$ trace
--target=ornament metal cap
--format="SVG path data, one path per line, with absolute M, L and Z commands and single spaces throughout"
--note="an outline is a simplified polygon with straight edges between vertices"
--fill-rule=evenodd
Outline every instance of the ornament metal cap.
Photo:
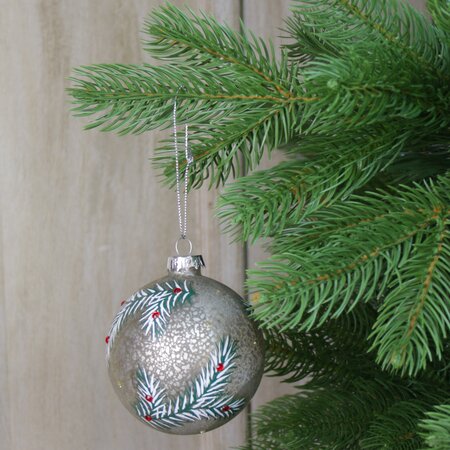
M 188 256 L 173 256 L 168 258 L 167 266 L 168 272 L 173 272 L 186 274 L 187 273 L 200 274 L 201 267 L 206 267 L 202 255 L 190 255 Z

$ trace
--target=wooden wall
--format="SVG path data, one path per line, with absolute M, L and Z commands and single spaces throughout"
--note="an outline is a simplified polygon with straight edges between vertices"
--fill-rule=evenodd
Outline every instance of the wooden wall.
M 177 226 L 174 195 L 159 184 L 148 160 L 158 139 L 158 133 L 124 137 L 94 131 L 82 132 L 82 121 L 71 118 L 69 100 L 65 92 L 72 67 L 97 62 L 132 62 L 149 61 L 140 44 L 142 22 L 147 13 L 163 0 L 0 0 L 0 53 L 2 64 L 0 75 L 0 321 L 0 450 L 144 450 L 152 449 L 217 450 L 239 445 L 245 441 L 247 418 L 244 413 L 224 427 L 202 436 L 174 437 L 151 431 L 133 419 L 117 400 L 110 385 L 104 363 L 104 336 L 120 300 L 148 281 L 164 274 L 166 258 L 172 252 Z M 245 249 L 229 243 L 228 236 L 221 235 L 212 211 L 217 192 L 201 190 L 191 197 L 190 230 L 197 251 L 203 254 L 207 263 L 206 275 L 218 279 L 241 292 L 246 261 L 251 265 L 263 256 L 258 248 Z M 276 38 L 282 17 L 287 13 L 288 0 L 187 0 L 187 4 L 194 9 L 203 9 L 238 28 L 240 15 L 257 34 Z M 252 403 L 254 407 L 286 391 L 276 380 L 265 380 Z

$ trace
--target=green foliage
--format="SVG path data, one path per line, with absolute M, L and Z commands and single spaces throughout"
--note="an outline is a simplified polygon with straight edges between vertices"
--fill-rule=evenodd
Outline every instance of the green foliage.
M 352 381 L 344 384 L 329 384 L 320 389 L 307 390 L 298 394 L 279 398 L 258 410 L 253 416 L 255 433 L 254 437 L 244 449 L 265 450 L 330 449 L 338 450 L 359 449 L 363 450 L 387 449 L 391 450 L 418 449 L 423 445 L 423 440 L 417 432 L 417 424 L 431 404 L 444 398 L 444 391 L 425 383 L 417 389 L 407 383 L 396 380 L 369 378 L 362 378 L 355 375 Z
M 71 91 L 75 115 L 92 117 L 87 127 L 126 134 L 171 127 L 173 101 L 177 99 L 180 123 L 190 123 L 193 158 L 189 187 L 224 184 L 231 176 L 239 179 L 227 185 L 219 201 L 219 217 L 236 239 L 251 240 L 269 236 L 271 257 L 250 274 L 249 287 L 254 292 L 255 316 L 260 320 L 268 341 L 267 370 L 291 382 L 310 377 L 305 393 L 276 400 L 256 414 L 253 449 L 389 449 L 450 448 L 448 389 L 450 382 L 450 262 L 449 225 L 450 143 L 450 3 L 446 0 L 428 0 L 431 21 L 401 0 L 293 0 L 291 17 L 286 20 L 287 42 L 277 57 L 273 48 L 244 28 L 238 33 L 207 15 L 184 12 L 170 5 L 155 9 L 145 24 L 146 50 L 161 61 L 161 66 L 102 64 L 77 69 Z M 168 138 L 156 152 L 154 161 L 170 185 L 175 179 L 172 142 Z M 255 171 L 263 155 L 277 148 L 284 150 L 287 160 L 269 169 Z
M 208 177 L 211 184 L 224 182 L 229 176 L 241 173 L 237 157 L 243 154 L 246 170 L 256 166 L 265 150 L 269 150 L 289 141 L 293 135 L 292 124 L 296 123 L 303 104 L 310 101 L 298 79 L 298 68 L 284 56 L 279 62 L 275 60 L 272 50 L 261 41 L 248 34 L 239 34 L 208 16 L 197 17 L 192 14 L 188 16 L 169 4 L 155 12 L 146 24 L 145 30 L 153 39 L 146 44 L 146 49 L 160 59 L 170 59 L 173 63 L 158 67 L 110 64 L 88 66 L 77 70 L 74 87 L 69 90 L 75 103 L 74 112 L 79 116 L 96 115 L 94 120 L 86 128 L 100 127 L 105 131 L 117 131 L 122 134 L 142 132 L 170 125 L 173 100 L 177 97 L 179 121 L 190 123 L 192 137 L 191 142 L 195 163 L 191 171 L 191 185 L 198 187 Z M 155 159 L 157 166 L 162 168 L 171 183 L 175 178 L 172 145 L 163 145 Z
M 381 449 L 404 450 L 415 449 L 422 445 L 422 439 L 417 433 L 417 422 L 423 415 L 424 410 L 430 407 L 430 403 L 414 399 L 412 400 L 405 400 L 395 403 L 383 413 L 376 416 L 368 428 L 368 430 L 360 442 L 362 450 L 377 450 Z
M 290 223 L 298 223 L 304 218 L 322 208 L 345 198 L 351 193 L 363 186 L 397 157 L 405 142 L 397 136 L 396 130 L 379 130 L 377 135 L 354 136 L 349 147 L 349 139 L 342 140 L 330 139 L 326 144 L 326 152 L 312 159 L 288 161 L 264 171 L 259 171 L 242 178 L 227 188 L 218 203 L 220 208 L 218 215 L 225 224 L 225 228 L 239 233 L 244 240 L 276 235 Z M 302 153 L 317 152 L 317 138 L 311 138 L 301 143 Z M 391 134 L 391 139 L 386 139 L 386 134 Z
M 381 372 L 375 362 L 373 356 L 369 351 L 368 344 L 366 340 L 368 332 L 375 319 L 375 309 L 361 306 L 355 308 L 350 314 L 341 316 L 333 321 L 329 321 L 322 327 L 306 332 L 282 331 L 278 328 L 264 330 L 267 347 L 266 354 L 266 369 L 269 376 L 281 376 L 290 383 L 310 378 L 307 386 L 311 389 L 348 381 L 354 377 L 356 367 L 359 377 L 369 377 L 373 375 L 374 370 Z
M 212 183 L 224 182 L 231 173 L 238 173 L 239 169 L 236 165 L 237 156 L 243 154 L 247 168 L 252 168 L 259 162 L 265 146 L 272 148 L 290 139 L 292 133 L 288 126 L 295 118 L 295 106 L 267 87 L 260 83 L 260 89 L 253 73 L 238 82 L 226 67 L 213 71 L 203 67 L 192 70 L 188 67 L 176 66 L 151 67 L 145 64 L 141 67 L 132 65 L 104 64 L 77 69 L 76 73 L 80 78 L 75 81 L 75 87 L 70 90 L 76 104 L 75 113 L 80 116 L 97 114 L 96 118 L 86 128 L 100 127 L 104 131 L 117 131 L 121 134 L 143 132 L 159 127 L 168 126 L 174 98 L 178 99 L 178 114 L 181 122 L 190 122 L 191 142 L 195 164 L 191 169 L 192 184 L 196 187 L 201 185 L 204 179 L 210 177 Z M 170 182 L 174 183 L 173 147 L 165 144 L 159 151 L 159 156 L 154 160 L 165 170 Z M 215 126 L 206 128 L 200 125 L 211 121 L 211 110 L 216 111 L 214 120 Z
M 288 46 L 295 60 L 300 54 L 307 55 L 304 73 L 306 88 L 319 100 L 310 104 L 304 117 L 320 117 L 320 120 L 312 120 L 305 132 L 328 133 L 359 129 L 377 123 L 402 122 L 403 134 L 415 138 L 426 138 L 430 143 L 430 136 L 442 126 L 439 116 L 448 110 L 448 91 L 450 58 L 447 46 L 439 29 L 430 27 L 426 19 L 406 3 L 393 0 L 372 1 L 360 0 L 322 0 L 295 1 L 293 6 L 294 16 L 287 23 L 295 43 Z
M 390 399 L 389 397 L 379 397 L 374 386 L 360 380 L 360 386 L 364 392 L 357 392 L 344 389 L 334 388 L 324 389 L 277 399 L 268 406 L 261 408 L 255 415 L 256 438 L 251 441 L 251 449 L 272 450 L 320 449 L 327 448 L 344 449 L 355 448 L 364 425 L 368 422 L 375 412 L 386 407 Z
M 369 450 L 388 449 L 394 450 L 423 448 L 425 435 L 419 431 L 419 425 L 430 409 L 448 398 L 448 375 L 442 363 L 415 379 L 403 378 L 383 370 L 375 361 L 375 355 L 368 349 L 367 334 L 375 319 L 376 312 L 371 305 L 357 305 L 351 313 L 332 321 L 317 329 L 306 332 L 281 332 L 277 329 L 265 331 L 268 345 L 267 360 L 268 375 L 285 376 L 287 383 L 307 378 L 300 394 L 280 398 L 268 404 L 253 415 L 255 436 L 245 449 L 365 449 Z
M 426 413 L 426 417 L 421 421 L 420 426 L 423 431 L 422 436 L 427 444 L 426 448 L 431 448 L 437 450 L 447 450 L 450 446 L 450 404 L 437 405 L 431 412 Z
M 345 203 L 322 209 L 309 219 L 284 230 L 272 243 L 272 259 L 260 264 L 260 269 L 251 272 L 250 286 L 259 289 L 256 316 L 268 327 L 282 324 L 282 329 L 309 330 L 349 311 L 358 303 L 376 300 L 379 305 L 378 317 L 372 335 L 374 348 L 378 349 L 378 361 L 386 368 L 393 367 L 411 375 L 425 367 L 427 359 L 440 358 L 444 341 L 450 328 L 450 272 L 449 268 L 450 244 L 448 230 L 450 216 L 448 195 L 449 181 L 447 176 L 434 184 L 406 188 L 351 197 Z M 396 320 L 392 322 L 393 310 Z
M 447 44 L 450 44 L 450 5 L 448 0 L 428 0 L 427 3 L 428 9 L 432 16 L 434 22 L 436 26 L 442 31 L 447 42 Z

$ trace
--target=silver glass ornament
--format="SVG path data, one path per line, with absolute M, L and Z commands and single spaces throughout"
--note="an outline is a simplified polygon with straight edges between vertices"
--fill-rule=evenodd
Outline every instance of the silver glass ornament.
M 107 341 L 107 356 L 110 379 L 119 398 L 126 408 L 142 422 L 163 432 L 175 434 L 195 434 L 211 430 L 225 424 L 243 410 L 257 389 L 263 372 L 264 358 L 264 341 L 261 333 L 248 314 L 248 307 L 240 296 L 228 287 L 214 280 L 201 275 L 201 268 L 204 264 L 201 256 L 176 256 L 168 259 L 168 276 L 148 284 L 131 296 L 123 305 L 113 322 Z

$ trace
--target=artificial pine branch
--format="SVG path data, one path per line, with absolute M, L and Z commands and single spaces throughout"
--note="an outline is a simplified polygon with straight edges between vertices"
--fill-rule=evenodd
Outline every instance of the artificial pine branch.
M 427 411 L 448 398 L 448 380 L 442 364 L 423 376 L 414 379 L 402 378 L 384 371 L 376 364 L 373 353 L 368 350 L 366 335 L 374 319 L 374 314 L 366 316 L 367 308 L 359 304 L 351 314 L 328 322 L 320 328 L 306 333 L 281 333 L 273 331 L 265 332 L 268 343 L 268 373 L 289 377 L 285 381 L 292 382 L 310 375 L 303 387 L 303 394 L 280 398 L 260 409 L 254 416 L 256 431 L 251 448 L 264 449 L 329 448 L 350 449 L 424 449 L 424 434 L 419 429 L 419 423 L 426 418 Z M 368 386 L 371 400 L 363 400 Z M 338 423 L 332 423 L 338 418 Z
M 269 376 L 282 376 L 285 382 L 291 383 L 302 380 L 308 379 L 307 389 L 318 388 L 332 384 L 341 384 L 355 377 L 355 372 L 362 377 L 371 377 L 375 371 L 379 370 L 375 362 L 373 352 L 369 352 L 369 346 L 366 340 L 368 333 L 376 317 L 375 310 L 367 307 L 358 306 L 350 314 L 342 316 L 335 320 L 326 322 L 322 327 L 306 332 L 283 332 L 276 328 L 264 330 L 265 338 L 267 344 L 266 357 L 266 371 Z
M 450 286 L 448 282 L 450 275 L 448 264 L 450 257 L 450 241 L 449 236 L 450 214 L 441 215 L 436 211 L 436 220 L 432 233 L 420 233 L 414 241 L 407 263 L 398 267 L 401 283 L 393 282 L 380 308 L 378 318 L 374 325 L 373 337 L 373 347 L 378 350 L 377 361 L 385 368 L 393 367 L 411 375 L 426 367 L 428 361 L 442 358 L 444 343 L 450 332 Z M 396 321 L 392 322 L 392 312 L 395 311 Z
M 283 162 L 269 170 L 259 171 L 240 179 L 226 188 L 218 203 L 219 210 L 218 215 L 225 225 L 225 229 L 239 234 L 245 240 L 276 235 L 290 224 L 297 223 L 323 207 L 327 207 L 343 199 L 366 184 L 376 175 L 396 159 L 404 145 L 404 141 L 399 137 L 396 129 L 387 130 L 379 127 L 371 133 L 356 134 L 352 140 L 348 138 L 344 141 L 329 140 L 325 152 L 317 154 L 316 140 L 302 142 L 301 149 L 306 154 L 312 153 L 316 158 Z
M 419 448 L 423 445 L 423 440 L 417 431 L 417 426 L 420 419 L 422 419 L 426 410 L 433 406 L 432 399 L 434 398 L 430 395 L 425 399 L 411 399 L 400 401 L 395 403 L 381 414 L 377 414 L 360 441 L 360 447 L 364 450 L 377 450 L 381 449 L 404 450 Z
M 169 5 L 155 12 L 146 25 L 146 31 L 154 37 L 145 47 L 161 59 L 183 57 L 183 62 L 160 67 L 115 65 L 100 65 L 84 67 L 76 72 L 75 87 L 69 90 L 74 100 L 76 114 L 83 116 L 95 114 L 96 118 L 87 127 L 100 127 L 106 131 L 117 131 L 122 134 L 142 132 L 171 124 L 171 106 L 177 97 L 179 122 L 190 122 L 193 138 L 191 142 L 195 163 L 191 172 L 191 185 L 198 188 L 207 177 L 212 185 L 223 183 L 230 175 L 239 173 L 236 164 L 237 156 L 242 153 L 248 170 L 257 165 L 264 150 L 274 148 L 290 140 L 302 105 L 316 100 L 305 92 L 298 78 L 298 68 L 285 57 L 278 63 L 262 41 L 245 34 L 239 34 L 209 17 L 188 16 L 176 8 Z M 163 146 L 155 159 L 157 166 L 162 168 L 172 183 L 175 178 L 172 147 Z
M 101 126 L 103 131 L 117 131 L 121 134 L 139 133 L 167 125 L 168 112 L 176 95 L 179 105 L 177 112 L 181 120 L 196 123 L 204 123 L 212 118 L 210 109 L 216 108 L 221 112 L 214 117 L 220 121 L 221 117 L 242 114 L 245 121 L 249 106 L 269 109 L 287 105 L 296 101 L 285 97 L 261 84 L 260 80 L 252 74 L 242 77 L 242 83 L 230 78 L 229 68 L 218 66 L 213 72 L 207 67 L 195 67 L 172 65 L 153 67 L 145 64 L 141 66 L 120 64 L 97 64 L 76 69 L 75 74 L 79 77 L 73 79 L 75 86 L 69 90 L 76 105 L 73 110 L 77 116 L 86 116 L 103 111 L 107 111 L 87 126 L 88 129 Z
M 250 287 L 258 289 L 256 315 L 267 327 L 279 325 L 282 330 L 309 330 L 350 311 L 360 302 L 368 302 L 378 298 L 381 308 L 372 334 L 374 348 L 378 349 L 378 359 L 385 368 L 395 368 L 411 375 L 426 366 L 428 359 L 441 358 L 443 343 L 450 330 L 450 294 L 448 262 L 449 252 L 448 226 L 450 215 L 448 192 L 449 177 L 441 177 L 437 183 L 400 189 L 390 192 L 381 192 L 370 195 L 350 197 L 346 203 L 322 210 L 310 220 L 286 231 L 274 240 L 272 258 L 260 265 L 261 269 L 251 271 Z M 396 311 L 396 322 L 392 324 L 392 311 Z
M 450 45 L 450 8 L 447 0 L 428 0 L 427 3 L 428 11 L 431 13 L 434 23 L 438 29 L 440 29 L 443 33 L 448 45 Z
M 426 448 L 430 448 L 436 450 L 447 450 L 450 446 L 450 403 L 436 406 L 433 410 L 427 413 L 425 418 L 420 422 L 420 427 L 422 430 L 422 436 L 426 444 Z
M 445 392 L 440 388 L 435 388 L 430 384 L 422 387 L 428 391 L 414 390 L 408 384 L 385 379 L 381 380 L 355 377 L 352 382 L 342 385 L 331 384 L 325 387 L 277 399 L 262 407 L 254 415 L 255 436 L 244 449 L 271 450 L 326 449 L 340 450 L 385 448 L 391 450 L 398 450 L 402 448 L 413 449 L 424 443 L 417 433 L 417 423 L 431 405 L 445 398 Z M 400 421 L 392 420 L 392 416 L 399 417 Z M 399 446 L 399 441 L 406 445 Z
M 395 0 L 294 0 L 292 9 L 298 20 L 298 28 L 303 30 L 303 35 L 311 34 L 336 47 L 342 53 L 348 53 L 348 49 L 368 41 L 377 43 L 388 51 L 392 51 L 405 56 L 405 60 L 410 60 L 409 66 L 420 67 L 420 72 L 433 73 L 437 80 L 448 80 L 448 54 L 440 54 L 442 47 L 442 37 L 439 30 L 430 26 L 426 18 L 407 2 Z M 445 15 L 444 11 L 448 11 L 448 6 L 443 1 L 438 7 L 438 14 Z M 302 46 L 301 36 L 296 36 L 294 27 L 294 37 L 300 37 L 297 45 Z
M 209 186 L 222 184 L 231 176 L 238 176 L 257 166 L 265 152 L 290 140 L 292 131 L 288 124 L 295 120 L 295 110 L 291 108 L 278 108 L 262 111 L 256 108 L 248 110 L 245 118 L 241 117 L 234 122 L 227 118 L 222 125 L 220 122 L 214 123 L 221 128 L 211 126 L 209 130 L 200 127 L 190 126 L 190 131 L 192 135 L 190 142 L 192 146 L 195 163 L 190 170 L 190 187 L 200 187 L 205 180 L 209 179 Z M 173 184 L 175 178 L 172 141 L 170 143 L 158 149 L 158 154 L 154 159 L 156 166 L 162 169 L 167 180 Z M 239 159 L 238 155 L 242 156 L 244 168 L 240 168 L 242 163 Z M 184 169 L 184 161 L 179 168 Z
M 430 140 L 442 127 L 441 114 L 449 104 L 443 88 L 436 90 L 436 84 L 423 84 L 423 78 L 437 80 L 434 71 L 428 65 L 423 71 L 411 70 L 411 64 L 400 50 L 391 54 L 388 48 L 360 44 L 352 53 L 347 53 L 342 58 L 318 59 L 307 64 L 302 70 L 302 81 L 298 75 L 299 63 L 289 63 L 285 56 L 278 63 L 264 44 L 246 32 L 239 34 L 207 17 L 187 16 L 170 5 L 156 12 L 145 28 L 153 37 L 146 49 L 163 59 L 183 59 L 178 64 L 159 67 L 96 66 L 83 68 L 79 74 L 78 85 L 70 91 L 76 102 L 75 112 L 82 115 L 105 113 L 96 118 L 88 127 L 102 126 L 106 130 L 117 130 L 122 133 L 140 132 L 170 124 L 170 109 L 168 105 L 177 95 L 181 121 L 189 121 L 196 127 L 194 151 L 195 164 L 190 183 L 198 187 L 207 176 L 211 183 L 223 183 L 235 170 L 235 156 L 243 152 L 248 168 L 254 168 L 265 145 L 270 149 L 294 139 L 294 130 L 303 134 L 335 134 L 336 130 L 353 129 L 393 120 L 402 124 L 400 136 L 413 141 L 422 138 L 417 122 L 429 121 L 426 139 Z M 167 148 L 163 147 L 156 162 L 165 169 L 166 176 L 173 180 L 173 158 L 167 155 Z M 415 15 L 407 24 L 420 28 L 424 24 Z M 428 46 L 434 45 L 435 35 L 430 35 Z M 365 58 L 370 51 L 371 59 Z M 214 118 L 215 127 L 210 126 Z
M 196 66 L 202 66 L 209 63 L 220 66 L 224 64 L 248 74 L 252 74 L 270 89 L 286 98 L 293 97 L 292 92 L 281 82 L 287 74 L 285 56 L 279 66 L 272 46 L 268 47 L 263 40 L 257 38 L 243 25 L 241 33 L 237 33 L 233 29 L 221 24 L 214 18 L 205 14 L 197 15 L 190 9 L 188 14 L 169 4 L 164 7 L 154 11 L 150 18 L 146 21 L 144 31 L 150 36 L 150 40 L 146 43 L 145 48 L 153 56 L 162 60 L 172 61 L 179 59 L 184 63 Z

